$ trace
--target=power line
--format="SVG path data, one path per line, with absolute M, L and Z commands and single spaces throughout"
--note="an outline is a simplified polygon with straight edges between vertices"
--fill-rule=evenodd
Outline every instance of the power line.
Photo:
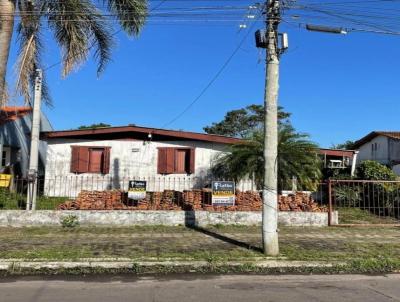
M 213 77 L 201 91 L 194 99 L 194 100 L 187 105 L 183 110 L 168 122 L 164 124 L 161 128 L 164 128 L 170 125 L 176 121 L 180 118 L 187 112 L 188 112 L 193 105 L 198 102 L 201 98 L 214 83 L 219 77 L 229 64 L 232 60 L 238 51 L 239 51 L 249 35 L 253 30 L 256 23 L 253 23 L 253 24 L 249 29 L 245 35 L 236 47 L 232 53 Z

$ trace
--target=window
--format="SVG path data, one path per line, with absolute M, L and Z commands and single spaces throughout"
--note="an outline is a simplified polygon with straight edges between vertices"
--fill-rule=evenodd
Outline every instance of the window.
M 377 151 L 379 146 L 378 143 L 372 143 L 371 146 L 371 153 L 372 159 L 376 159 L 377 157 Z
M 195 169 L 194 167 L 195 163 L 195 148 L 158 148 L 158 174 L 193 174 Z
M 10 147 L 3 147 L 2 155 L 1 160 L 1 167 L 3 168 L 10 165 L 11 149 Z
M 71 173 L 90 173 L 107 174 L 109 173 L 110 159 L 110 147 L 97 147 L 75 146 L 71 146 Z

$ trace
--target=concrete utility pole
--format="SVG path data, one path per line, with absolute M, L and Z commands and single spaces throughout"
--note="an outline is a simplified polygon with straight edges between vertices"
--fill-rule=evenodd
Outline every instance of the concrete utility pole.
M 280 0 L 268 0 L 266 3 L 266 63 L 266 75 L 264 105 L 265 114 L 264 137 L 264 178 L 262 195 L 263 199 L 262 231 L 263 245 L 263 250 L 266 255 L 275 256 L 279 254 L 278 231 L 278 118 L 277 114 L 278 102 L 279 78 L 279 58 L 278 35 L 278 28 L 280 21 Z
M 41 103 L 42 81 L 42 70 L 37 68 L 36 72 L 34 92 L 33 111 L 31 133 L 30 156 L 29 160 L 28 181 L 28 191 L 27 210 L 35 210 L 36 208 L 37 187 L 38 173 L 39 147 L 40 124 L 41 116 Z

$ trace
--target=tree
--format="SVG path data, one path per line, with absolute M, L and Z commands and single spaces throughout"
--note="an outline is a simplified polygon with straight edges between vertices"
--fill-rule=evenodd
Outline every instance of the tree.
M 107 128 L 112 126 L 110 124 L 100 123 L 94 123 L 96 124 L 88 125 L 83 125 L 78 127 L 78 130 L 92 129 L 101 128 Z
M 334 149 L 349 150 L 353 150 L 354 148 L 355 142 L 350 140 L 348 140 L 343 143 L 335 144 L 337 145 L 332 145 L 333 150 Z
M 227 112 L 224 118 L 221 122 L 215 123 L 214 122 L 211 126 L 207 126 L 202 129 L 209 134 L 215 134 L 228 136 L 235 137 L 245 138 L 251 135 L 254 131 L 260 131 L 263 129 L 264 119 L 264 109 L 263 105 L 252 104 L 244 108 Z M 278 116 L 280 122 L 283 123 L 287 121 L 290 117 L 291 113 L 284 112 L 282 107 L 279 107 Z
M 15 15 L 21 16 L 16 27 L 17 40 L 19 44 L 19 54 L 17 62 L 17 79 L 16 88 L 24 97 L 26 101 L 30 99 L 36 69 L 42 67 L 41 55 L 45 45 L 43 41 L 45 20 L 62 52 L 62 76 L 65 77 L 72 71 L 87 60 L 92 48 L 94 49 L 93 55 L 98 61 L 97 71 L 98 75 L 104 70 L 106 63 L 110 60 L 113 41 L 111 30 L 107 23 L 109 17 L 114 17 L 119 23 L 122 28 L 128 35 L 137 36 L 145 21 L 147 13 L 147 0 L 107 0 L 103 2 L 109 15 L 104 14 L 97 2 L 86 0 L 0 0 L 1 13 L 0 18 L 0 100 L 4 103 L 6 94 L 5 81 L 11 42 L 14 30 Z M 45 84 L 43 90 L 43 99 L 49 102 L 50 98 Z
M 321 166 L 317 151 L 318 146 L 309 140 L 309 135 L 296 132 L 289 122 L 279 124 L 278 145 L 278 168 L 279 190 L 291 188 L 292 177 L 296 177 L 298 181 L 298 187 L 301 189 L 313 189 L 316 183 L 321 178 Z M 244 178 L 253 176 L 256 182 L 257 187 L 261 188 L 264 174 L 263 141 L 263 135 L 262 131 L 253 131 L 249 141 L 245 143 L 232 146 L 230 152 L 217 158 L 212 170 L 214 175 L 218 177 L 232 178 L 237 181 Z
M 380 180 L 391 181 L 396 180 L 397 176 L 396 175 L 391 169 L 384 165 L 383 165 L 376 161 L 370 160 L 366 160 L 361 163 L 357 168 L 356 173 L 358 179 L 365 180 Z

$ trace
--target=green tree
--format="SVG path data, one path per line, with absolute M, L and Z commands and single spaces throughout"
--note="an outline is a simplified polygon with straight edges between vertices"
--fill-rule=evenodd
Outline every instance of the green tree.
M 83 125 L 78 127 L 78 130 L 90 129 L 103 128 L 107 128 L 112 126 L 110 124 L 100 123 L 94 123 L 96 124 L 88 125 Z
M 221 122 L 215 123 L 214 122 L 211 126 L 207 126 L 202 129 L 209 134 L 225 135 L 225 136 L 245 138 L 251 136 L 254 131 L 261 131 L 263 127 L 264 119 L 264 106 L 262 105 L 253 104 L 244 108 L 227 112 L 224 118 Z M 278 116 L 280 123 L 285 123 L 290 117 L 290 113 L 284 112 L 282 107 L 279 108 Z
M 287 122 L 279 124 L 278 151 L 278 166 L 279 190 L 291 188 L 292 177 L 296 177 L 298 181 L 298 189 L 313 189 L 321 176 L 321 164 L 317 152 L 318 146 L 314 143 L 310 141 L 308 135 L 296 132 L 294 128 Z M 254 177 L 258 187 L 262 186 L 264 161 L 263 156 L 263 136 L 262 131 L 253 131 L 250 137 L 250 140 L 242 144 L 238 144 L 231 147 L 231 152 L 224 154 L 217 158 L 213 166 L 213 174 L 217 177 L 232 178 L 237 181 L 246 177 Z
M 335 144 L 337 145 L 332 145 L 332 149 L 350 150 L 353 150 L 355 145 L 355 142 L 350 140 L 348 140 L 343 143 Z
M 396 180 L 396 175 L 391 169 L 386 166 L 379 163 L 380 162 L 370 160 L 366 160 L 361 163 L 357 168 L 356 173 L 358 179 L 365 180 L 382 180 L 391 181 Z
M 47 24 L 62 52 L 62 76 L 64 77 L 87 60 L 91 50 L 98 63 L 97 71 L 99 75 L 111 57 L 111 51 L 113 43 L 111 28 L 107 25 L 110 17 L 114 18 L 128 35 L 137 36 L 145 21 L 147 13 L 147 0 L 107 0 L 100 2 L 85 0 L 0 0 L 1 13 L 0 18 L 0 101 L 4 102 L 6 93 L 5 81 L 12 37 L 15 29 L 19 46 L 19 56 L 17 62 L 17 79 L 16 88 L 28 101 L 31 97 L 31 92 L 36 68 L 42 68 L 41 55 L 46 45 L 43 40 L 46 31 L 44 26 Z M 43 86 L 43 98 L 49 101 L 50 98 L 46 86 Z M 14 24 L 18 15 L 18 24 Z

